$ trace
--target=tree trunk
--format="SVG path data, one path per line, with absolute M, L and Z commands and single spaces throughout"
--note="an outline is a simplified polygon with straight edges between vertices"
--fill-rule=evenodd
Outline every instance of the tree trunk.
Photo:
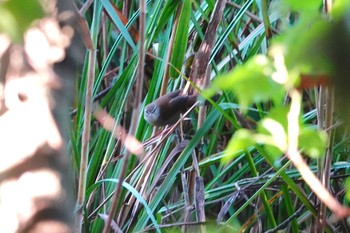
M 68 157 L 65 150 L 69 120 L 68 111 L 73 99 L 74 83 L 79 61 L 83 59 L 83 49 L 74 33 L 75 15 L 73 6 L 70 0 L 51 1 L 45 1 L 43 5 L 45 17 L 35 21 L 24 35 L 23 44 L 14 44 L 6 34 L 0 34 L 0 222 L 1 232 L 45 232 L 56 233 L 72 232 L 72 225 L 74 204 L 73 181 Z

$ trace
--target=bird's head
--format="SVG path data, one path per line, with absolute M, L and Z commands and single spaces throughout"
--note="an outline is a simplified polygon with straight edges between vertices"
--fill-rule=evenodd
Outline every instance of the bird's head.
M 160 111 L 158 106 L 154 103 L 150 103 L 145 107 L 144 114 L 144 119 L 148 122 L 153 125 L 157 125 L 157 121 L 159 120 L 160 115 Z

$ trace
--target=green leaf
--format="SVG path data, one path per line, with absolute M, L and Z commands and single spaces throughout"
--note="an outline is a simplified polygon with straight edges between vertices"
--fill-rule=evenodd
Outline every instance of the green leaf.
M 226 148 L 224 153 L 223 162 L 227 162 L 233 159 L 243 151 L 247 150 L 251 147 L 255 146 L 257 144 L 263 144 L 265 148 L 269 153 L 269 154 L 273 160 L 277 160 L 281 155 L 282 153 L 286 151 L 287 147 L 287 137 L 282 126 L 278 122 L 273 120 L 269 118 L 270 119 L 264 119 L 266 124 L 268 122 L 273 122 L 273 125 L 267 125 L 270 131 L 266 130 L 262 133 L 258 133 L 245 129 L 239 129 L 233 136 L 230 140 Z M 276 125 L 278 129 L 276 131 Z
M 287 114 L 288 114 L 290 107 L 288 106 L 284 106 L 282 107 L 278 107 L 272 108 L 268 114 L 265 119 L 268 118 L 269 118 L 275 121 L 279 122 L 283 128 L 285 132 L 287 132 L 288 126 Z M 258 126 L 258 132 L 263 133 L 264 131 L 261 123 L 259 123 Z
M 257 131 L 261 136 L 259 137 L 265 136 L 263 137 L 270 140 L 260 141 L 265 143 L 264 146 L 271 156 L 271 159 L 276 160 L 280 157 L 282 153 L 285 153 L 287 149 L 288 138 L 288 126 L 287 115 L 290 107 L 278 107 L 271 109 L 270 113 L 263 119 L 259 122 L 257 127 Z
M 322 4 L 322 0 L 312 0 L 302 1 L 288 0 L 284 0 L 285 4 L 289 5 L 292 9 L 292 10 L 297 11 L 308 11 L 312 10 L 314 11 L 318 11 L 319 8 Z
M 349 202 L 350 200 L 350 178 L 347 178 L 345 182 L 345 186 L 346 192 L 345 196 Z
M 289 106 L 280 107 L 272 108 L 267 116 L 262 120 L 258 123 L 257 130 L 260 134 L 265 136 L 271 138 L 271 140 L 265 142 L 264 146 L 271 156 L 272 160 L 277 160 L 281 155 L 287 151 L 288 138 L 288 124 L 287 115 L 289 111 Z M 300 118 L 299 124 L 302 122 Z
M 175 38 L 174 39 L 174 43 L 170 60 L 171 65 L 170 68 L 169 73 L 170 77 L 175 78 L 179 76 L 179 71 L 181 71 L 181 69 L 183 62 L 187 46 L 188 38 L 189 25 L 191 13 L 191 0 L 185 0 L 182 4 L 181 12 L 179 18 L 176 30 Z
M 232 71 L 225 75 L 214 80 L 214 86 L 223 90 L 233 90 L 237 96 L 240 103 L 244 109 L 249 105 L 255 102 L 265 102 L 270 100 L 274 100 L 277 105 L 283 101 L 283 97 L 285 93 L 283 85 L 276 82 L 271 78 L 275 70 L 272 62 L 265 56 L 261 55 L 257 55 L 248 61 L 244 64 L 237 67 Z
M 287 149 L 288 140 L 287 139 L 287 133 L 284 126 L 278 121 L 271 118 L 264 118 L 259 124 L 260 131 L 262 132 L 261 135 L 264 135 L 271 138 L 271 141 L 266 141 L 268 144 L 277 148 L 282 152 L 285 152 Z
M 326 147 L 327 138 L 327 134 L 323 132 L 318 131 L 309 127 L 304 127 L 301 131 L 298 139 L 299 147 L 301 150 L 302 148 L 304 153 L 311 157 L 316 158 L 324 155 Z
M 30 1 L 16 0 L 9 0 L 0 4 L 0 32 L 6 33 L 14 42 L 19 43 L 23 41 L 23 35 L 33 22 L 35 20 L 44 16 L 42 7 L 39 1 L 35 0 Z
M 274 163 L 278 161 L 279 158 L 280 160 L 280 157 L 286 152 L 282 151 L 281 150 L 281 149 L 276 146 L 267 144 L 264 144 L 264 147 L 268 153 L 267 154 L 266 156 L 270 159 L 269 160 L 273 161 Z M 274 164 L 276 165 L 279 163 Z
M 265 148 L 269 153 L 274 162 L 281 156 L 281 154 L 286 152 L 288 146 L 287 123 L 282 119 L 275 119 L 267 117 L 259 122 L 258 127 L 259 137 L 255 136 L 259 141 L 257 142 L 263 143 Z M 281 116 L 285 114 L 281 110 L 279 113 Z

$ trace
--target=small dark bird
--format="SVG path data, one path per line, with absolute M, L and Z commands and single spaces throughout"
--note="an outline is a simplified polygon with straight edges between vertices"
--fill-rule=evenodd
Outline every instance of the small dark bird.
M 190 107 L 196 103 L 198 95 L 181 95 L 181 90 L 176 91 L 172 92 L 160 97 L 151 103 L 146 106 L 144 112 L 144 117 L 146 121 L 152 125 L 157 126 L 161 126 L 170 125 L 176 123 L 179 119 L 181 114 L 185 113 Z

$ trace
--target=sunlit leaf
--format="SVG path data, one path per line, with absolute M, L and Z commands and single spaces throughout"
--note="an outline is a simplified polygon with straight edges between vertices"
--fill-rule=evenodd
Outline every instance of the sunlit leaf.
M 287 136 L 286 131 L 282 124 L 280 122 L 270 118 L 264 118 L 259 124 L 260 128 L 262 128 L 261 132 L 262 130 L 267 135 L 272 137 L 272 139 L 270 145 L 277 147 L 281 151 L 286 151 L 287 147 Z
M 237 96 L 240 103 L 244 108 L 251 104 L 255 102 L 265 102 L 270 100 L 274 100 L 275 102 L 279 103 L 283 100 L 284 92 L 284 87 L 280 84 L 274 81 L 271 77 L 274 71 L 274 67 L 271 61 L 265 56 L 261 55 L 258 55 L 253 58 L 244 64 L 235 68 L 234 70 L 223 76 L 214 80 L 214 86 L 215 86 L 223 90 L 233 90 Z
M 272 109 L 268 115 L 262 120 L 258 124 L 257 130 L 260 135 L 265 135 L 266 138 L 270 138 L 270 140 L 266 141 L 264 147 L 268 151 L 270 155 L 273 160 L 277 160 L 281 155 L 281 154 L 286 152 L 287 148 L 288 139 L 287 138 L 287 127 L 288 129 L 287 115 L 290 107 L 278 107 Z
M 277 144 L 275 140 L 274 135 L 268 134 L 254 133 L 256 132 L 244 129 L 239 129 L 234 135 L 229 142 L 224 154 L 223 161 L 227 162 L 233 159 L 244 151 L 249 149 L 257 144 L 263 144 L 265 148 L 273 160 L 277 160 L 285 150 L 285 142 L 280 144 L 284 144 L 283 147 Z
M 288 126 L 287 115 L 289 111 L 289 106 L 284 106 L 282 107 L 278 107 L 272 108 L 268 114 L 267 114 L 266 118 L 269 118 L 275 121 L 279 122 L 279 123 L 286 133 Z M 259 122 L 258 127 L 258 131 L 262 133 L 264 132 L 263 129 L 265 127 L 260 127 L 261 125 Z

